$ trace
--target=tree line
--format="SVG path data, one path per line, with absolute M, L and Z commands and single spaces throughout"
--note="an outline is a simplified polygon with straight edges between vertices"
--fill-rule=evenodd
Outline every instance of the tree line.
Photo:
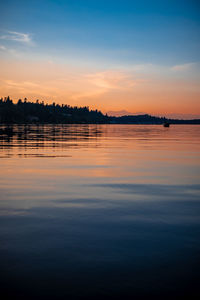
M 17 103 L 13 103 L 9 96 L 2 99 L 0 99 L 0 123 L 63 123 L 71 123 L 69 124 L 78 123 L 108 123 L 108 117 L 97 110 L 90 110 L 88 106 L 82 107 L 73 106 L 67 105 L 60 105 L 55 103 L 49 104 L 45 104 L 43 100 L 41 103 L 38 99 L 36 102 L 29 102 L 26 97 L 24 100 L 19 99 Z
M 146 114 L 142 115 L 130 116 L 132 115 L 117 117 L 112 117 L 105 115 L 100 111 L 96 110 L 90 110 L 88 106 L 80 107 L 61 104 L 61 105 L 54 103 L 50 104 L 46 104 L 42 101 L 36 100 L 36 102 L 31 102 L 24 98 L 24 100 L 19 99 L 17 103 L 13 103 L 9 96 L 0 99 L 0 124 L 15 124 L 43 123 L 52 124 L 105 124 L 109 123 L 114 124 L 162 124 L 166 122 L 173 124 L 200 124 L 200 119 L 192 120 L 186 120 L 168 119 L 164 117 L 157 117 Z

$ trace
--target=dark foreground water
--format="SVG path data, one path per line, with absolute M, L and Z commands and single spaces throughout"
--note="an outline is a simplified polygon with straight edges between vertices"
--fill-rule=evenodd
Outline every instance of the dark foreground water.
M 5 129 L 1 125 L 0 149 L 0 292 L 4 299 L 10 296 L 14 299 L 169 299 L 178 299 L 185 295 L 189 299 L 195 299 L 199 297 L 200 226 L 200 125 L 192 126 L 178 125 L 165 128 L 161 126 L 139 125 L 34 125 L 30 126 L 16 126 Z

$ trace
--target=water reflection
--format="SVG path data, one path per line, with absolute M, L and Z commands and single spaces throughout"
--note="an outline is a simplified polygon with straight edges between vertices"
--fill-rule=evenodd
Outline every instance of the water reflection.
M 82 139 L 86 139 L 90 137 L 95 137 L 100 136 L 102 132 L 100 125 L 76 125 L 65 125 L 67 124 L 55 125 L 56 124 L 48 125 L 40 124 L 34 125 L 30 125 L 1 125 L 0 130 L 0 135 L 1 141 L 17 142 L 22 141 L 30 140 L 45 141 L 65 141 L 70 138 L 77 139 L 77 138 Z
M 13 148 L 17 147 L 25 150 L 30 149 L 37 149 L 48 148 L 52 149 L 57 148 L 80 147 L 80 146 L 84 147 L 85 146 L 83 142 L 92 139 L 96 139 L 101 136 L 102 131 L 100 126 L 78 125 L 54 125 L 56 124 L 49 125 L 39 124 L 37 125 L 1 125 L 0 130 L 0 149 L 4 149 Z M 8 152 L 4 152 L 1 158 L 5 157 L 9 157 L 12 155 L 19 155 L 25 157 L 31 156 L 34 157 L 58 157 L 55 154 L 48 156 L 43 153 L 39 154 L 38 153 L 32 154 L 31 153 L 19 154 L 13 151 Z M 67 155 L 59 155 L 59 157 L 64 157 Z
M 0 154 L 1 158 L 0 187 L 0 279 L 2 290 L 8 297 L 26 299 L 176 299 L 185 295 L 190 299 L 198 296 L 200 239 L 200 214 L 199 155 L 200 146 L 199 139 L 199 126 L 172 126 L 166 129 L 161 126 L 123 125 L 15 125 L 8 127 L 0 126 Z

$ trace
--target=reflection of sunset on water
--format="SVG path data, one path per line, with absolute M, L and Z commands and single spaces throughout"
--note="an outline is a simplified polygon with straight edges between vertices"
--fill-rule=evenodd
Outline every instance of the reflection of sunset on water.
M 159 125 L 40 125 L 14 125 L 11 136 L 1 135 L 1 174 L 2 190 L 7 190 L 7 183 L 12 184 L 13 190 L 7 193 L 15 193 L 22 188 L 27 198 L 54 197 L 59 190 L 59 198 L 66 198 L 66 191 L 79 195 L 83 194 L 84 185 L 99 183 L 117 183 L 158 184 L 191 184 L 197 182 L 196 171 L 199 164 L 198 150 L 200 146 L 197 139 L 199 132 L 199 125 L 174 125 L 170 129 L 166 129 Z M 32 192 L 37 186 L 37 193 Z M 80 186 L 76 191 L 75 186 Z
M 200 1 L 194 0 L 42 0 L 1 0 L 0 5 L 0 228 L 0 276 L 1 296 L 2 300 L 157 300 L 200 299 L 199 279 L 200 245 L 200 37 Z

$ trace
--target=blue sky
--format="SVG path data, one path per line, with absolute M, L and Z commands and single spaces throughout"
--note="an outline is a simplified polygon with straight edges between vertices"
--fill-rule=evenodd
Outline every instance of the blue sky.
M 39 49 L 34 49 L 41 54 L 46 51 L 51 55 L 57 54 L 64 57 L 66 53 L 80 55 L 87 60 L 89 57 L 115 61 L 119 59 L 125 63 L 134 62 L 143 62 L 174 64 L 180 64 L 190 62 L 198 61 L 200 53 L 200 43 L 199 39 L 200 33 L 200 1 L 135 1 L 119 0 L 115 1 L 111 0 L 103 1 L 94 0 L 38 1 L 19 1 L 1 1 L 1 13 L 0 25 L 1 29 L 19 32 L 26 32 L 30 34 L 36 44 L 40 45 Z
M 1 57 L 5 60 L 19 60 L 42 61 L 52 61 L 59 64 L 70 64 L 75 67 L 87 68 L 89 70 L 106 72 L 111 69 L 137 70 L 137 66 L 144 65 L 148 67 L 141 72 L 151 74 L 151 78 L 158 73 L 166 79 L 172 77 L 176 79 L 186 78 L 195 82 L 199 79 L 200 45 L 200 1 L 166 0 L 160 1 L 143 0 L 137 1 L 123 0 L 93 0 L 37 1 L 9 0 L 0 2 L 1 17 L 0 22 L 0 43 Z M 175 67 L 175 70 L 185 70 L 180 74 L 167 72 Z M 163 66 L 169 69 L 164 70 Z

